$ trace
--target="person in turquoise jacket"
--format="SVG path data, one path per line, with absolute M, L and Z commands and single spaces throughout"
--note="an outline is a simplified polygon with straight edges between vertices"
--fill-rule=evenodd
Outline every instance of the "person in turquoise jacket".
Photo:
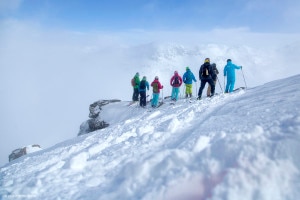
M 227 77 L 227 82 L 225 92 L 226 93 L 232 92 L 234 88 L 235 82 L 235 69 L 241 69 L 242 67 L 243 66 L 238 66 L 232 63 L 231 59 L 227 59 L 227 63 L 225 67 L 224 68 L 224 79 L 226 75 Z

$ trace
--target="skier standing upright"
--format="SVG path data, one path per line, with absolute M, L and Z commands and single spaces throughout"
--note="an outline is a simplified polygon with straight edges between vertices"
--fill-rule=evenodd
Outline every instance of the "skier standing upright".
M 151 85 L 153 88 L 153 97 L 151 102 L 151 106 L 153 107 L 157 107 L 158 105 L 159 99 L 160 89 L 163 89 L 163 87 L 159 81 L 159 80 L 158 76 L 155 76 L 155 78 L 153 82 L 152 81 Z
M 146 90 L 149 90 L 149 84 L 147 80 L 146 81 L 146 77 L 145 75 L 139 85 L 140 101 L 140 105 L 141 107 L 145 107 L 146 105 Z
M 140 82 L 139 73 L 137 72 L 132 80 L 133 93 L 132 100 L 133 101 L 138 101 L 139 99 L 139 86 Z
M 185 95 L 186 99 L 188 96 L 192 97 L 192 85 L 193 81 L 196 82 L 198 81 L 196 80 L 194 75 L 191 71 L 189 67 L 187 65 L 186 70 L 186 71 L 183 76 L 183 83 L 184 81 L 186 88 Z
M 217 76 L 219 73 L 218 69 L 217 68 L 215 63 L 211 64 L 213 72 L 212 77 L 214 84 L 216 85 L 217 80 Z M 211 87 L 212 86 L 208 85 L 207 92 L 207 97 L 211 96 Z
M 173 76 L 172 77 L 170 81 L 170 85 L 172 86 L 172 91 L 171 100 L 176 101 L 178 100 L 179 90 L 179 89 L 182 84 L 182 79 L 180 75 L 179 75 L 177 71 L 175 71 Z
M 199 72 L 199 78 L 201 81 L 201 85 L 199 89 L 198 96 L 198 98 L 196 99 L 200 100 L 202 95 L 203 90 L 205 86 L 206 82 L 208 82 L 211 87 L 211 97 L 214 96 L 215 89 L 215 85 L 212 78 L 214 71 L 213 73 L 212 66 L 210 64 L 210 59 L 208 58 L 206 58 L 204 62 L 205 63 L 201 65 Z
M 235 69 L 242 69 L 242 66 L 238 66 L 232 63 L 231 59 L 227 59 L 227 63 L 225 67 L 224 68 L 224 79 L 226 75 L 227 77 L 227 82 L 225 90 L 225 93 L 228 93 L 233 91 L 235 83 Z

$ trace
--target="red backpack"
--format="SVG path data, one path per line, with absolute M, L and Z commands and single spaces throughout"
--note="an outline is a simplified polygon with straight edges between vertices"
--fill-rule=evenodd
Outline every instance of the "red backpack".
M 134 88 L 136 85 L 135 78 L 132 78 L 131 80 L 131 84 Z

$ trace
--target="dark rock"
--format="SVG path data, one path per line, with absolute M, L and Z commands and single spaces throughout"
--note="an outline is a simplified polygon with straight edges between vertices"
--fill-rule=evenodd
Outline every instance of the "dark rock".
M 108 127 L 109 125 L 108 123 L 102 120 L 101 121 L 100 114 L 103 106 L 104 106 L 110 103 L 120 102 L 122 100 L 113 99 L 111 100 L 100 100 L 96 102 L 95 102 L 89 106 L 89 117 L 90 119 L 82 123 L 80 127 L 80 132 L 79 130 L 78 136 L 81 135 L 91 132 Z
M 41 146 L 37 144 L 32 144 L 34 145 L 30 145 L 20 148 L 16 149 L 13 151 L 12 152 L 9 156 L 9 162 L 30 153 L 41 150 Z

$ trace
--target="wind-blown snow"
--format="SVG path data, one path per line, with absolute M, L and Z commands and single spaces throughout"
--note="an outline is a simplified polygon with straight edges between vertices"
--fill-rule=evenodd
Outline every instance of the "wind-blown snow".
M 134 106 L 127 106 L 128 102 L 110 104 L 104 107 L 101 116 L 110 123 L 110 127 L 63 142 L 51 148 L 30 154 L 3 166 L 0 170 L 0 198 L 5 199 L 90 199 L 165 199 L 172 200 L 176 199 L 247 200 L 253 199 L 258 200 L 294 200 L 300 198 L 300 158 L 298 154 L 300 150 L 300 104 L 299 100 L 300 74 L 289 78 L 275 81 L 253 88 L 231 94 L 221 94 L 211 99 L 206 99 L 190 103 L 183 99 L 179 100 L 175 105 L 169 105 L 168 100 L 158 109 L 149 108 L 145 109 Z

